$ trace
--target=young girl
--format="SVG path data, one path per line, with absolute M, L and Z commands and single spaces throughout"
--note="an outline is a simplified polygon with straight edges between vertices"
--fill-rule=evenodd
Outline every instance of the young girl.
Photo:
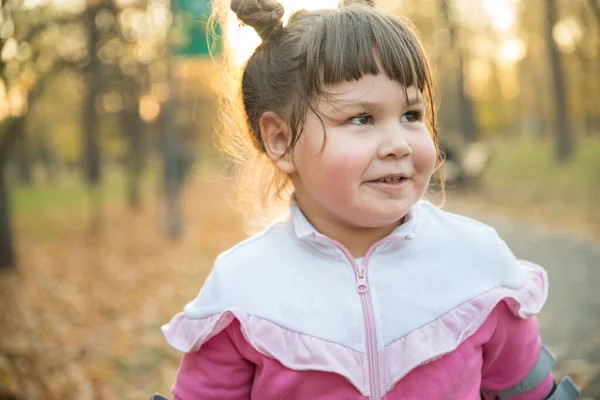
M 548 285 L 545 271 L 537 265 L 517 260 L 493 228 L 473 220 L 446 212 L 421 199 L 439 162 L 431 77 L 428 60 L 414 30 L 404 22 L 376 8 L 368 1 L 345 2 L 336 9 L 295 12 L 285 27 L 281 23 L 283 7 L 274 0 L 233 0 L 231 7 L 242 22 L 255 28 L 263 40 L 244 67 L 241 91 L 249 139 L 283 179 L 268 183 L 281 194 L 288 182 L 293 188 L 288 217 L 220 255 L 197 298 L 162 328 L 169 344 L 184 353 L 172 392 L 178 400 L 371 400 L 424 399 L 428 400 L 515 399 L 576 399 L 577 391 L 568 379 L 554 385 L 552 375 L 553 356 L 541 346 L 536 317 L 546 299 Z

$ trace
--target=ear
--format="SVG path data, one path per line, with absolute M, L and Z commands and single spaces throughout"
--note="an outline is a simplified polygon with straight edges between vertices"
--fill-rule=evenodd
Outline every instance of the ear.
M 291 141 L 291 132 L 287 123 L 277 113 L 270 111 L 263 113 L 259 121 L 260 132 L 266 153 L 280 171 L 286 174 L 292 174 L 295 170 L 292 160 L 292 153 L 284 154 Z

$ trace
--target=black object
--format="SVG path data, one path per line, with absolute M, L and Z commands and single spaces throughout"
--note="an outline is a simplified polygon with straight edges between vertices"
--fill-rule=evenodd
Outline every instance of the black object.
M 150 400 L 169 400 L 169 399 L 157 393 L 156 393 L 151 396 Z

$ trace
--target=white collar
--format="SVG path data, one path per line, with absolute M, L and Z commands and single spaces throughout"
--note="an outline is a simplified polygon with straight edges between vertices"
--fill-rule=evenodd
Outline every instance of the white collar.
M 326 253 L 332 254 L 331 248 L 333 245 L 329 242 L 321 239 L 328 238 L 318 231 L 308 220 L 300 208 L 294 204 L 290 204 L 290 219 L 293 226 L 293 230 L 298 239 L 313 243 L 318 242 L 318 246 L 312 246 Z M 415 238 L 418 224 L 419 209 L 421 200 L 412 207 L 404 218 L 404 222 L 392 231 L 387 237 L 381 240 L 391 246 L 384 247 L 396 248 L 393 243 L 403 243 L 407 240 L 411 240 Z

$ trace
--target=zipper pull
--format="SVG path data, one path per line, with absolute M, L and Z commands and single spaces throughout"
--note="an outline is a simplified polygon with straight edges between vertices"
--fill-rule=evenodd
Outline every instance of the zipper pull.
M 368 288 L 368 283 L 366 277 L 366 272 L 364 267 L 361 263 L 361 265 L 359 265 L 355 272 L 356 272 L 357 283 L 356 284 L 356 288 L 359 293 L 364 293 L 368 291 L 369 287 Z

